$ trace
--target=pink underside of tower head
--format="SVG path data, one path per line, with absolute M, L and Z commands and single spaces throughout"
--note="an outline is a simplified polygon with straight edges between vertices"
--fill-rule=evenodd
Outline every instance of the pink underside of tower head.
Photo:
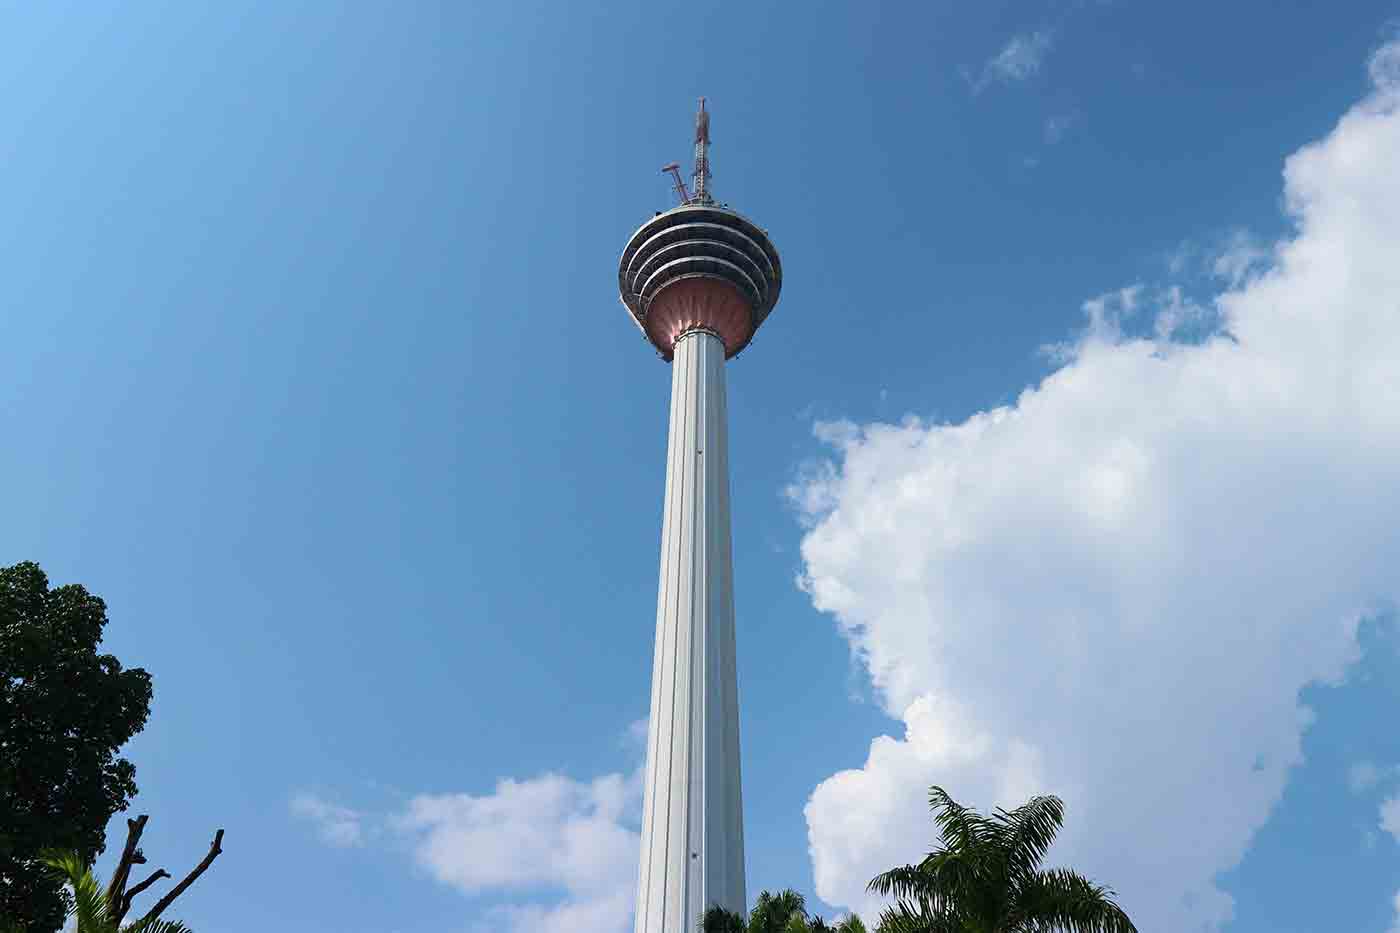
M 753 316 L 750 303 L 736 287 L 721 279 L 702 277 L 677 280 L 665 286 L 651 301 L 645 320 L 645 328 L 649 338 L 668 361 L 672 358 L 675 343 L 679 336 L 692 329 L 703 328 L 715 332 L 724 344 L 726 357 L 733 355 L 747 343 L 753 332 Z

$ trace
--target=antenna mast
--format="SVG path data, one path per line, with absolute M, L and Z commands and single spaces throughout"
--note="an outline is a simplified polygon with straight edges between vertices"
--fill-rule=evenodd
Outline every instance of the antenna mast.
M 708 159 L 708 150 L 710 142 L 709 127 L 709 115 L 705 108 L 705 97 L 700 97 L 699 102 L 699 109 L 696 116 L 695 149 L 694 192 L 688 190 L 681 175 L 679 165 L 673 162 L 662 167 L 661 172 L 671 176 L 674 188 L 682 206 L 694 204 L 711 205 L 715 202 L 709 191 L 708 181 L 711 176 Z
M 708 161 L 708 148 L 710 143 L 709 122 L 709 115 L 705 108 L 705 97 L 700 97 L 699 102 L 699 109 L 696 116 L 694 190 L 693 202 L 703 204 L 714 204 L 713 199 L 708 190 L 708 181 L 711 176 Z

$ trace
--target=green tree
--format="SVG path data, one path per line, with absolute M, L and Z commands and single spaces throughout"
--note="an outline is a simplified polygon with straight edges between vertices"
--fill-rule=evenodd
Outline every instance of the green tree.
M 777 894 L 765 891 L 760 894 L 747 922 L 740 915 L 715 906 L 706 911 L 699 926 L 701 933 L 804 933 L 866 933 L 866 928 L 857 916 L 852 915 L 833 927 L 820 917 L 809 917 L 803 896 L 788 888 Z
M 943 843 L 918 864 L 895 868 L 874 878 L 868 887 L 872 892 L 897 899 L 896 906 L 884 912 L 877 933 L 1137 933 L 1127 914 L 1112 900 L 1113 892 L 1068 869 L 1042 870 L 1041 864 L 1063 822 L 1063 803 L 1054 796 L 1037 796 L 1011 812 L 998 808 L 990 818 L 955 802 L 941 787 L 933 786 L 928 797 Z
M 97 650 L 107 618 L 104 602 L 77 584 L 50 589 L 47 577 L 37 564 L 27 562 L 0 569 L 0 815 L 0 915 L 20 924 L 28 933 L 49 933 L 60 929 L 71 900 L 58 877 L 40 861 L 40 852 L 52 849 L 70 850 L 88 865 L 103 851 L 105 826 L 113 814 L 126 808 L 136 789 L 133 765 L 115 752 L 145 725 L 149 711 L 152 681 L 143 669 L 124 670 L 116 658 Z
M 791 923 L 795 920 L 805 923 L 808 918 L 805 900 L 801 894 L 791 889 L 786 889 L 776 894 L 765 891 L 761 892 L 750 914 L 747 933 L 786 933 Z
M 742 916 L 716 905 L 711 907 L 704 913 L 699 928 L 702 933 L 747 933 L 747 927 Z

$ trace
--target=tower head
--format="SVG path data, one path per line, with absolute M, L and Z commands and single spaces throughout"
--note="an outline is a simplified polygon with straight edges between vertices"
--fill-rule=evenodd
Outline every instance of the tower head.
M 706 330 L 723 341 L 727 358 L 743 350 L 778 300 L 782 279 L 781 259 L 766 232 L 731 208 L 714 200 L 709 185 L 710 124 L 703 97 L 696 117 L 694 193 L 688 192 L 675 171 L 681 205 L 653 217 L 633 234 L 620 257 L 618 275 L 621 300 L 641 330 L 664 359 L 671 360 L 676 339 L 691 330 Z

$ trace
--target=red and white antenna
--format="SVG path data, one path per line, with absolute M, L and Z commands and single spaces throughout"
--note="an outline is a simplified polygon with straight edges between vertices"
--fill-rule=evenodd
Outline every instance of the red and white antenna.
M 699 102 L 699 109 L 696 116 L 695 143 L 694 202 L 704 204 L 713 204 L 713 199 L 708 192 L 708 181 L 711 176 L 708 161 L 708 150 L 710 143 L 709 115 L 705 108 L 705 97 L 700 97 Z
M 709 192 L 708 180 L 712 176 L 709 170 L 708 149 L 710 144 L 709 125 L 709 115 L 705 108 L 705 97 L 700 97 L 699 102 L 699 109 L 696 116 L 695 147 L 694 194 L 688 190 L 680 172 L 678 163 L 671 163 L 662 167 L 662 174 L 671 174 L 674 189 L 679 197 L 681 205 L 696 204 L 709 205 L 715 203 Z

